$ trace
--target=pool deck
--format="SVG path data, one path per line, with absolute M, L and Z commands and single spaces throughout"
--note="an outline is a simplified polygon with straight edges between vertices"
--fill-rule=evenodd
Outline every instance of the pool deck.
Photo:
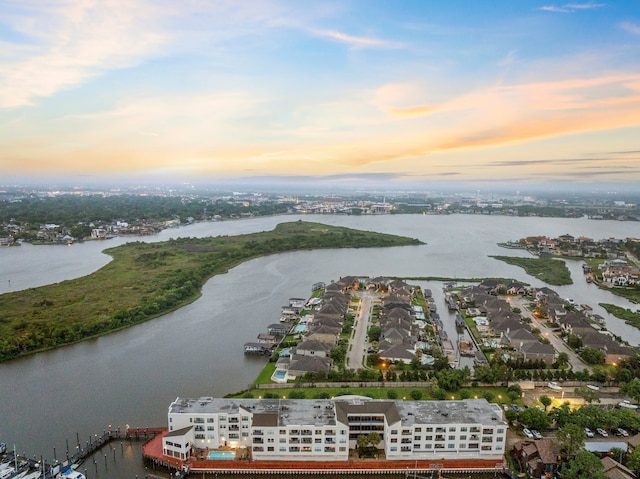
M 281 472 L 302 471 L 311 473 L 334 472 L 364 472 L 379 471 L 398 472 L 431 471 L 438 470 L 450 472 L 503 472 L 506 468 L 506 464 L 493 460 L 471 459 L 449 460 L 410 460 L 402 461 L 398 460 L 360 459 L 354 453 L 348 461 L 259 461 L 247 459 L 223 460 L 214 460 L 194 458 L 184 461 L 162 455 L 162 437 L 169 431 L 165 431 L 153 438 L 143 445 L 142 451 L 143 457 L 160 465 L 182 471 L 197 472 L 221 472 L 242 474 L 254 472 Z

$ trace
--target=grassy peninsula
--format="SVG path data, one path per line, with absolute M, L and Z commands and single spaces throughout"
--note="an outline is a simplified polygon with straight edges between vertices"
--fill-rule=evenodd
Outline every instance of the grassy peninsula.
M 243 262 L 260 256 L 290 251 L 326 248 L 388 247 L 422 244 L 419 240 L 392 235 L 299 221 L 279 225 L 272 231 L 244 235 L 201 238 L 181 238 L 160 243 L 134 242 L 104 251 L 113 257 L 113 261 L 93 274 L 80 278 L 42 287 L 0 295 L 0 361 L 73 343 L 140 323 L 179 308 L 198 298 L 203 284 L 212 276 L 223 273 Z
M 627 324 L 631 325 L 637 328 L 640 328 L 640 311 L 633 311 L 630 309 L 621 307 L 613 304 L 607 303 L 599 303 L 608 313 L 612 314 L 617 317 L 624 320 Z
M 550 258 L 529 258 L 505 256 L 490 256 L 496 259 L 503 261 L 507 263 L 521 267 L 526 271 L 526 273 L 539 279 L 550 285 L 565 285 L 572 284 L 570 272 L 563 261 Z

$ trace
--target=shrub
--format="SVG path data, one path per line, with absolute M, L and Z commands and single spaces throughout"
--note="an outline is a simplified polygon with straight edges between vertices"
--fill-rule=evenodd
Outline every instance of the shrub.
M 419 400 L 421 399 L 423 395 L 422 391 L 418 390 L 413 390 L 410 392 L 410 396 L 415 400 Z

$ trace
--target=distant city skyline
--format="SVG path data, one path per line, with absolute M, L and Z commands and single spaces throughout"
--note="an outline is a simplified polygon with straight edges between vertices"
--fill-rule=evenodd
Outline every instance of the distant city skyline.
M 405 1 L 187 0 L 179 2 L 130 0 L 30 2 L 7 0 L 0 11 L 0 181 L 133 181 L 256 182 L 263 179 L 333 183 L 394 185 L 463 183 L 520 184 L 628 185 L 640 181 L 640 4 L 626 1 Z

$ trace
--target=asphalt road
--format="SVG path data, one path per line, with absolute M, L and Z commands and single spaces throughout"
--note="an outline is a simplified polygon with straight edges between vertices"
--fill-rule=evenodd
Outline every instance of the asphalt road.
M 360 292 L 352 292 L 353 295 L 359 297 L 361 301 L 355 318 L 352 336 L 349 342 L 349 348 L 347 352 L 347 368 L 356 370 L 364 368 L 364 360 L 368 346 L 367 341 L 367 334 L 371 313 L 372 305 L 375 298 L 375 293 L 367 290 Z

